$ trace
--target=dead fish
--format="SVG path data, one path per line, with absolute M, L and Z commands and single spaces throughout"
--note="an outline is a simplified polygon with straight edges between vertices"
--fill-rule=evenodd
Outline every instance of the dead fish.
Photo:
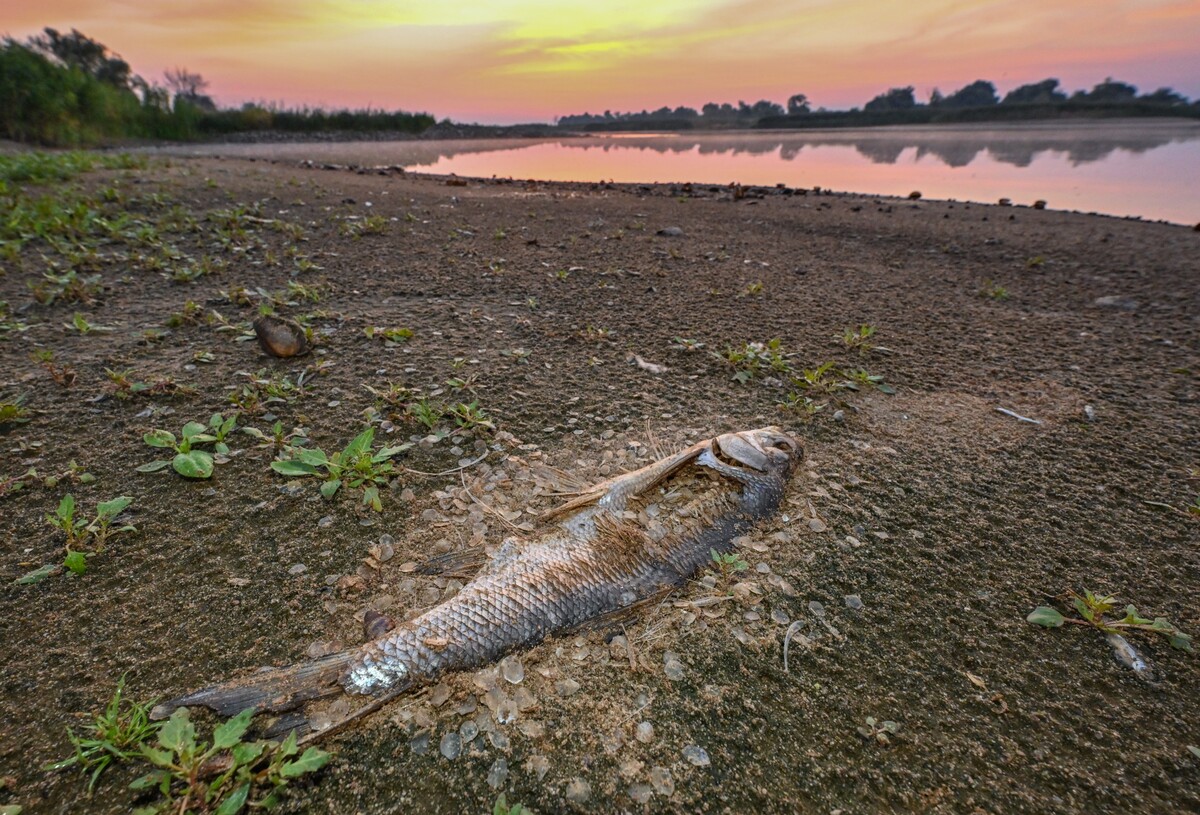
M 778 511 L 787 483 L 804 455 L 801 442 L 776 427 L 767 427 L 708 439 L 633 472 L 597 484 L 547 515 L 558 521 L 541 536 L 527 541 L 507 540 L 480 573 L 451 599 L 390 630 L 372 626 L 381 634 L 361 647 L 289 667 L 267 670 L 191 693 L 157 706 L 152 715 L 161 719 L 180 706 L 205 705 L 228 717 L 251 707 L 257 711 L 292 709 L 310 699 L 342 692 L 376 697 L 377 702 L 451 671 L 474 669 L 492 663 L 505 654 L 611 614 L 621 614 L 680 585 L 711 560 L 713 552 L 730 552 L 735 538 Z M 705 484 L 701 509 L 678 518 L 679 527 L 656 539 L 624 513 L 634 499 L 659 485 L 674 481 Z
M 266 353 L 276 357 L 286 358 L 308 354 L 311 348 L 305 329 L 295 321 L 273 315 L 263 315 L 254 321 L 253 325 L 259 344 Z

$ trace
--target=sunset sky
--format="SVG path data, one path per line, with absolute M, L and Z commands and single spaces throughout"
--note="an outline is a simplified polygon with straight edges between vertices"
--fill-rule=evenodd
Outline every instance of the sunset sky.
M 921 100 L 936 86 L 946 93 L 981 77 L 995 82 L 1001 93 L 1024 82 L 1057 76 L 1068 89 L 1089 88 L 1109 75 L 1148 90 L 1169 85 L 1193 99 L 1200 97 L 1200 0 L 745 0 L 601 0 L 572 4 L 551 0 L 461 0 L 454 2 L 291 0 L 2 0 L 0 32 L 22 39 L 48 25 L 65 31 L 75 27 L 122 55 L 139 75 L 160 80 L 165 68 L 186 67 L 210 80 L 209 93 L 223 106 L 259 101 L 309 105 L 420 110 L 461 121 L 500 123 L 549 120 L 561 114 L 625 110 L 767 98 L 783 103 L 792 93 L 805 92 L 816 106 L 855 107 L 890 86 L 915 85 Z

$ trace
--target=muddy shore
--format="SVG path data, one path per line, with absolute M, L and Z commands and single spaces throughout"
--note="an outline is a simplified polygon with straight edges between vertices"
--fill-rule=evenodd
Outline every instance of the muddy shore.
M 808 452 L 781 516 L 741 543 L 746 572 L 698 582 L 634 621 L 547 642 L 523 654 L 519 686 L 483 671 L 413 693 L 328 743 L 333 762 L 289 792 L 285 812 L 490 812 L 499 793 L 538 812 L 1178 812 L 1200 809 L 1199 659 L 1153 637 L 1132 638 L 1156 674 L 1148 683 L 1117 662 L 1097 631 L 1032 627 L 1025 615 L 1069 590 L 1105 592 L 1195 634 L 1200 628 L 1200 520 L 1185 509 L 1200 496 L 1200 233 L 1189 228 L 1025 208 L 763 188 L 517 183 L 208 159 L 154 159 L 145 168 L 95 171 L 43 191 L 61 200 L 75 196 L 128 223 L 70 256 L 37 237 L 0 259 L 0 298 L 12 307 L 0 333 L 0 399 L 23 394 L 29 422 L 0 426 L 0 643 L 0 801 L 33 812 L 124 812 L 144 801 L 127 787 L 144 769 L 115 765 L 88 799 L 82 775 L 41 769 L 72 750 L 65 734 L 103 707 L 123 673 L 135 698 L 167 697 L 251 669 L 358 642 L 368 606 L 403 618 L 451 595 L 461 582 L 415 575 L 412 563 L 475 543 L 494 547 L 553 502 L 531 475 L 542 462 L 594 480 L 716 432 L 780 423 L 805 440 Z M 372 421 L 381 439 L 417 442 L 396 464 L 441 477 L 401 473 L 373 511 L 350 489 L 327 501 L 313 479 L 286 479 L 268 468 L 274 450 L 239 432 L 208 481 L 135 469 L 160 456 L 142 436 L 218 412 L 269 435 L 274 419 L 332 451 Z M 63 556 L 63 535 L 44 522 L 68 491 L 90 512 L 99 501 L 128 494 L 136 532 L 113 537 L 80 577 L 61 572 L 29 586 L 12 581 Z M 266 357 L 245 332 L 263 302 L 312 326 L 317 353 L 290 361 Z M 745 376 L 716 354 L 772 340 L 794 376 L 835 363 L 808 391 L 769 366 Z M 441 407 L 478 400 L 497 432 L 438 421 L 439 441 L 403 408 L 419 396 Z M 29 286 L 70 268 L 102 276 L 88 302 L 37 303 Z M 522 704 L 515 721 L 499 725 L 483 697 L 494 685 Z M 868 717 L 899 723 L 888 745 L 858 733 Z M 842 339 L 863 324 L 876 329 L 865 351 Z M 447 734 L 460 734 L 461 753 L 451 760 L 440 749 Z M 123 390 L 106 370 L 148 387 Z M 841 388 L 859 370 L 880 378 Z

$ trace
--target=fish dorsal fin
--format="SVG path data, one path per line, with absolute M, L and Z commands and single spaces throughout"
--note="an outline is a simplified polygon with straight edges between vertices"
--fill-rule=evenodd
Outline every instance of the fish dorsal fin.
M 541 488 L 560 495 L 577 495 L 583 493 L 589 486 L 587 482 L 577 475 L 547 464 L 533 464 L 530 469 L 536 485 Z
M 601 482 L 567 502 L 543 513 L 543 517 L 550 518 L 559 516 L 595 503 L 606 509 L 616 512 L 622 511 L 630 499 L 652 488 L 685 465 L 691 462 L 705 450 L 710 449 L 711 441 L 707 440 L 693 445 L 671 456 L 663 458 L 637 470 Z

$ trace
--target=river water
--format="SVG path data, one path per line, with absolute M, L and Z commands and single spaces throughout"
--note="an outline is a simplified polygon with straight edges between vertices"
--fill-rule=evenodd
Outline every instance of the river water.
M 1004 197 L 1019 205 L 1045 199 L 1052 208 L 1193 224 L 1200 222 L 1200 121 L 1145 120 L 904 127 L 836 130 L 681 134 L 613 134 L 575 138 L 207 145 L 165 148 L 162 152 L 286 159 L 369 165 L 401 165 L 414 171 L 465 176 L 569 181 L 674 182 L 815 187 L 872 194 L 905 196 L 917 190 L 926 198 L 995 202 Z

